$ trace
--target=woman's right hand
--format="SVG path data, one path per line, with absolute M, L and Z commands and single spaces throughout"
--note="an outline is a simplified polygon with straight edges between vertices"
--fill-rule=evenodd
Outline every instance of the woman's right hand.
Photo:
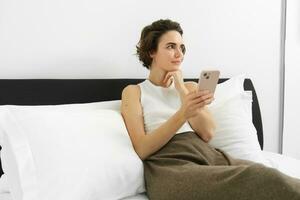
M 213 96 L 212 92 L 211 94 L 208 90 L 203 90 L 201 91 L 196 91 L 190 92 L 186 95 L 183 98 L 182 104 L 179 110 L 183 115 L 186 120 L 190 118 L 195 117 L 204 107 L 205 106 L 209 104 L 214 100 Z

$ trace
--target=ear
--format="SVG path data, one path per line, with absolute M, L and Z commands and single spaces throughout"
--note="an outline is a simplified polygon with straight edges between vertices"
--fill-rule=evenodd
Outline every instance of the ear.
M 156 53 L 155 51 L 151 51 L 150 50 L 149 55 L 152 59 L 155 57 Z

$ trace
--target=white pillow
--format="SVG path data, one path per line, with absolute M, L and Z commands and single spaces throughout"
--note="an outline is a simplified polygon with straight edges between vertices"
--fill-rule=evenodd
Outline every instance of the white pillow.
M 73 112 L 75 110 L 85 110 L 104 109 L 110 109 L 118 111 L 120 111 L 121 104 L 121 100 L 113 100 L 109 101 L 104 101 L 88 103 L 77 103 L 69 104 L 49 105 L 1 105 L 0 108 L 0 112 L 2 108 L 6 109 L 7 107 L 11 109 L 15 109 L 18 110 L 23 109 L 36 111 L 39 110 L 46 110 L 44 111 L 51 110 L 58 110 L 69 111 Z
M 51 200 L 55 199 L 60 200 L 70 199 L 75 200 L 79 200 L 118 199 L 144 192 L 143 165 L 133 148 L 120 112 L 114 110 L 102 109 L 78 109 L 65 111 L 65 109 L 20 109 L 7 107 L 5 112 L 0 119 L 0 125 L 4 128 L 3 161 L 3 167 L 9 181 L 13 172 L 17 175 L 19 186 L 15 185 L 11 192 L 14 200 Z M 8 159 L 13 155 L 14 159 Z
M 232 78 L 218 85 L 215 94 L 215 101 L 208 107 L 214 117 L 216 124 L 216 128 L 215 135 L 209 143 L 214 147 L 222 150 L 235 158 L 244 159 L 265 164 L 269 163 L 264 158 L 261 151 L 257 136 L 257 133 L 252 121 L 252 91 L 244 91 L 243 86 L 245 76 L 240 75 Z
M 24 109 L 36 111 L 39 110 L 62 110 L 65 112 L 69 111 L 73 112 L 75 110 L 84 110 L 103 109 L 110 109 L 118 111 L 120 111 L 121 104 L 121 100 L 113 100 L 109 101 L 104 101 L 88 103 L 77 103 L 69 104 L 49 105 L 0 105 L 0 115 L 2 111 L 2 110 L 7 108 L 19 110 L 20 109 Z M 2 131 L 0 126 L 0 147 L 2 143 L 2 135 L 3 129 Z
M 88 103 L 77 103 L 69 104 L 49 105 L 36 105 L 32 106 L 32 105 L 28 106 L 24 105 L 1 105 L 0 108 L 0 116 L 4 111 L 5 109 L 9 108 L 14 110 L 18 110 L 22 109 L 23 110 L 33 111 L 44 110 L 42 111 L 54 110 L 66 112 L 72 112 L 82 110 L 106 109 L 110 109 L 118 111 L 120 111 L 121 101 L 122 100 L 113 100 L 109 101 L 105 101 Z M 3 140 L 3 131 L 0 125 L 0 146 L 2 146 Z M 9 181 L 11 186 L 9 186 L 15 188 L 18 186 L 12 186 L 16 184 L 16 182 L 14 181 Z M 17 176 L 18 175 L 14 175 L 10 176 L 12 180 L 19 180 L 19 178 L 15 176 Z M 3 159 L 1 159 L 1 162 L 3 166 Z
M 6 174 L 3 174 L 0 178 L 0 194 L 3 193 L 9 193 L 8 181 L 7 178 Z

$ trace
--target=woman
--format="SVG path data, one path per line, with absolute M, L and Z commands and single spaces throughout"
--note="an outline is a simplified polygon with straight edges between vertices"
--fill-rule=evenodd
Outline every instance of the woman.
M 213 137 L 215 128 L 213 117 L 207 107 L 213 100 L 213 95 L 207 91 L 198 91 L 196 82 L 184 82 L 180 68 L 185 54 L 185 47 L 182 36 L 183 32 L 179 24 L 170 20 L 158 20 L 143 29 L 140 40 L 137 46 L 137 53 L 141 62 L 150 71 L 148 79 L 137 85 L 129 85 L 122 91 L 122 104 L 121 111 L 130 137 L 135 150 L 144 163 L 145 182 L 148 197 L 155 200 L 198 199 L 275 199 L 300 199 L 300 181 L 287 176 L 275 170 L 253 162 L 234 159 L 219 150 L 212 148 L 207 142 Z

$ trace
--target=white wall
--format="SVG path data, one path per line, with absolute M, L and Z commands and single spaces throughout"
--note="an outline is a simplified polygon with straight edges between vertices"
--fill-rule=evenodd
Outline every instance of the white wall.
M 285 75 L 285 89 L 284 112 L 284 121 L 283 144 L 283 154 L 291 156 L 300 159 L 300 131 L 299 124 L 300 108 L 299 101 L 300 103 L 299 82 L 300 76 L 299 72 L 300 62 L 300 0 L 289 0 L 287 3 L 287 9 L 286 32 L 286 42 Z
M 265 149 L 278 152 L 279 124 L 280 28 L 281 0 L 226 0 L 196 0 L 190 1 L 174 0 L 158 1 L 160 0 L 144 1 L 133 0 L 121 1 L 114 0 L 108 1 L 86 0 L 29 0 L 25 1 L 11 0 L 0 0 L 0 78 L 113 78 L 125 77 L 129 78 L 146 77 L 147 71 L 143 69 L 134 54 L 142 27 L 159 18 L 170 18 L 180 22 L 184 30 L 184 38 L 186 42 L 187 52 L 183 66 L 183 71 L 186 77 L 198 77 L 199 72 L 207 66 L 219 68 L 222 73 L 222 77 L 228 77 L 242 73 L 246 74 L 254 81 L 260 102 L 264 126 L 265 138 Z

